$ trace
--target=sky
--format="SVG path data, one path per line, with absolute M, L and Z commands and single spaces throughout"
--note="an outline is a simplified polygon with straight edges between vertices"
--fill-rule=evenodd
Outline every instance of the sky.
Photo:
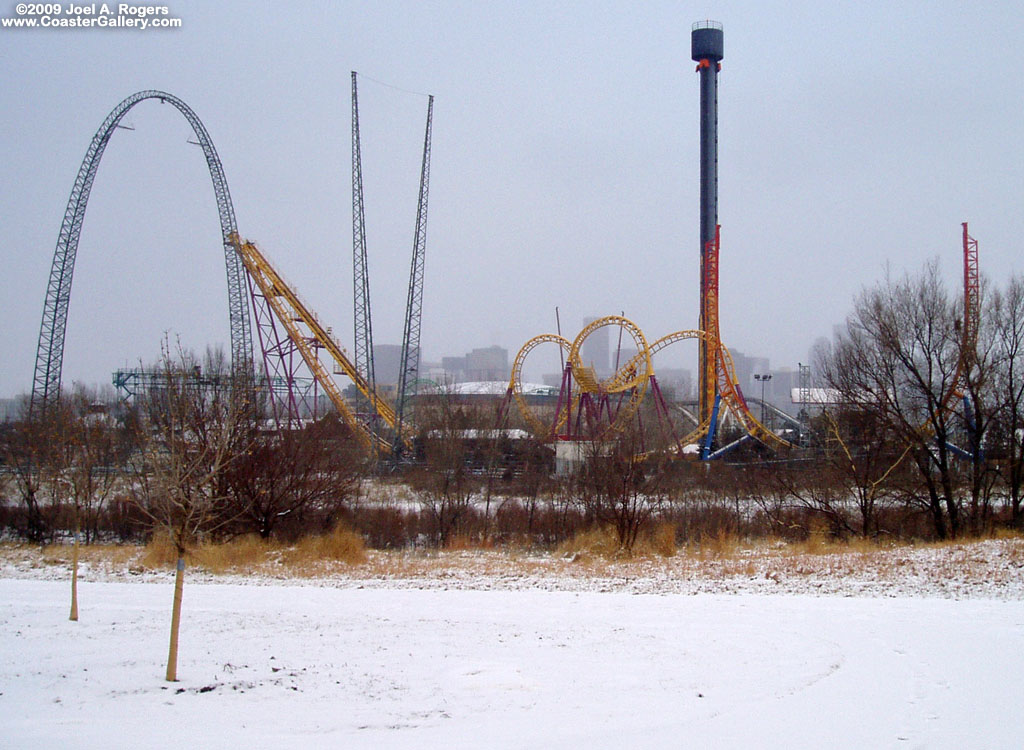
M 903 2 L 463 2 L 201 3 L 176 0 L 166 5 L 180 30 L 0 29 L 0 175 L 0 285 L 0 398 L 30 391 L 47 277 L 68 196 L 90 139 L 111 109 L 136 90 L 161 89 L 184 99 L 203 121 L 222 159 L 242 236 L 254 241 L 351 351 L 352 337 L 350 71 L 358 71 L 373 326 L 376 343 L 401 343 L 428 93 L 435 95 L 422 343 L 426 361 L 496 344 L 514 353 L 532 336 L 557 330 L 572 340 L 588 316 L 626 314 L 650 339 L 698 325 L 699 84 L 689 52 L 692 22 L 710 18 L 724 25 L 725 55 L 719 80 L 720 317 L 723 340 L 729 348 L 794 369 L 818 337 L 830 337 L 860 291 L 891 273 L 916 272 L 936 256 L 952 290 L 961 283 L 961 221 L 979 241 L 981 271 L 996 283 L 1022 269 L 1018 240 L 1023 234 L 1024 143 L 1020 123 L 1024 105 L 1024 16 L 1015 3 Z M 205 163 L 186 122 L 172 107 L 148 100 L 133 108 L 111 140 L 99 168 L 79 244 L 64 357 L 64 383 L 108 383 L 114 369 L 155 361 L 165 336 L 195 350 L 228 342 L 226 284 L 215 200 Z M 15 4 L 4 3 L 0 18 L 15 17 Z

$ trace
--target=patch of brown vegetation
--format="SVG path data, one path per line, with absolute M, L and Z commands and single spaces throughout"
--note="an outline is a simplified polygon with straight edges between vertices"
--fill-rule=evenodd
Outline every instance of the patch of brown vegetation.
M 739 555 L 744 548 L 741 540 L 729 530 L 724 528 L 719 528 L 715 534 L 702 534 L 699 540 L 696 544 L 687 545 L 686 551 L 687 555 L 698 560 L 715 559 L 730 559 Z
M 329 564 L 341 562 L 346 565 L 359 565 L 366 562 L 367 554 L 362 537 L 340 523 L 328 534 L 304 537 L 294 546 L 286 547 L 276 542 L 262 539 L 256 535 L 241 536 L 225 542 L 215 543 L 204 542 L 189 550 L 186 555 L 186 564 L 190 567 L 197 567 L 214 574 L 269 574 L 278 575 L 282 573 L 305 577 L 327 573 Z M 175 548 L 165 535 L 155 535 L 142 551 L 140 562 L 143 567 L 151 569 L 172 569 L 177 559 Z
M 280 560 L 285 566 L 295 569 L 303 574 L 307 571 L 314 571 L 324 563 L 339 562 L 352 566 L 364 564 L 367 560 L 367 551 L 362 537 L 340 522 L 329 534 L 303 537 L 297 545 L 284 551 Z
M 625 555 L 620 546 L 617 536 L 612 528 L 607 527 L 593 527 L 577 534 L 557 546 L 555 550 L 555 555 L 577 561 L 590 557 L 611 558 Z
M 624 549 L 620 544 L 614 528 L 610 526 L 594 527 L 579 533 L 557 546 L 554 551 L 554 555 L 577 563 L 596 560 L 615 561 L 643 560 L 656 557 L 667 558 L 675 556 L 677 552 L 676 529 L 672 523 L 660 523 L 646 533 L 641 534 L 631 549 Z
M 647 544 L 652 552 L 657 555 L 663 557 L 673 557 L 677 554 L 676 526 L 671 523 L 661 522 L 650 533 L 646 540 Z
M 137 553 L 137 548 L 133 546 L 112 544 L 95 544 L 87 545 L 81 544 L 79 548 L 79 563 L 98 564 L 106 565 L 114 569 L 127 565 L 135 560 Z M 54 544 L 47 545 L 42 549 L 41 560 L 44 565 L 58 565 L 71 564 L 73 553 L 73 544 Z M 38 548 L 33 545 L 20 545 L 27 549 Z
M 433 585 L 476 581 L 485 585 L 534 585 L 543 580 L 581 581 L 607 579 L 612 587 L 633 581 L 760 582 L 830 588 L 851 582 L 858 587 L 895 585 L 957 591 L 967 587 L 988 590 L 991 586 L 1017 588 L 1024 570 L 1024 538 L 916 546 L 822 541 L 808 545 L 776 542 L 743 543 L 725 533 L 703 540 L 702 544 L 685 547 L 672 557 L 664 554 L 674 550 L 674 538 L 651 533 L 630 557 L 619 552 L 614 531 L 589 531 L 551 553 L 525 547 L 367 551 L 359 535 L 342 526 L 329 534 L 305 539 L 290 547 L 248 536 L 226 544 L 200 546 L 189 555 L 189 565 L 215 575 L 268 576 L 281 579 L 319 577 L 359 581 L 418 580 Z M 144 548 L 101 544 L 82 548 L 82 558 L 96 570 L 111 573 L 137 572 L 142 567 L 171 570 L 175 554 L 168 541 L 156 539 Z M 70 565 L 71 545 L 46 547 L 8 543 L 0 545 L 0 560 L 19 572 Z

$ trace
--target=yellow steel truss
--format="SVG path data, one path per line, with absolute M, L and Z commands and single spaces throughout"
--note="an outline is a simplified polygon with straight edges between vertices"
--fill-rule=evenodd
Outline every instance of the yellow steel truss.
M 373 409 L 393 432 L 396 428 L 396 415 L 392 406 L 374 390 L 350 360 L 342 347 L 320 323 L 315 315 L 299 298 L 293 289 L 285 282 L 255 245 L 234 235 L 232 241 L 250 277 L 259 288 L 278 320 L 284 327 L 312 374 L 324 389 L 342 418 L 350 427 L 367 449 L 390 452 L 392 446 L 387 439 L 374 433 L 352 412 L 332 376 L 320 361 L 316 350 L 322 348 L 330 354 L 338 370 L 350 379 L 371 404 Z M 411 446 L 407 433 L 400 436 L 406 445 Z

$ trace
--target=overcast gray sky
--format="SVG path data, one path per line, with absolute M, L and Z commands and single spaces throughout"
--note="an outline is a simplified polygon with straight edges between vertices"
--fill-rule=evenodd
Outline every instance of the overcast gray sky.
M 514 353 L 530 336 L 555 330 L 555 306 L 571 339 L 585 316 L 626 313 L 652 338 L 698 324 L 698 79 L 688 53 L 691 23 L 709 17 L 725 24 L 725 56 L 720 77 L 721 322 L 725 344 L 783 367 L 806 361 L 808 347 L 844 319 L 857 292 L 891 269 L 915 271 L 936 255 L 952 287 L 960 284 L 960 222 L 969 220 L 985 274 L 996 280 L 1020 269 L 1024 175 L 1024 12 L 1016 2 L 469 2 L 197 3 L 174 0 L 167 5 L 181 30 L 0 30 L 0 117 L 3 290 L 0 300 L 0 397 L 29 391 L 48 272 L 67 197 L 89 141 L 109 110 L 137 89 L 160 88 L 183 98 L 203 120 L 221 156 L 243 236 L 255 241 L 351 349 L 350 70 L 359 71 L 371 291 L 377 343 L 400 343 L 427 98 L 369 81 L 436 95 L 423 328 L 424 357 L 431 359 L 497 343 Z M 204 161 L 185 121 L 170 106 L 146 101 L 131 112 L 106 151 L 92 194 L 78 254 L 64 363 L 64 382 L 108 382 L 113 369 L 155 359 L 165 330 L 196 350 L 228 338 L 225 276 L 214 197 Z M 4 2 L 0 16 L 14 17 L 15 3 Z

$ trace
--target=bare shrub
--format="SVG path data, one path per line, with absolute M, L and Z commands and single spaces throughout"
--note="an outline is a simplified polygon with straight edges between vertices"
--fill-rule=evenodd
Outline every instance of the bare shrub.
M 234 526 L 256 533 L 265 539 L 280 531 L 285 538 L 300 536 L 318 521 L 326 519 L 328 529 L 334 523 L 337 512 L 349 501 L 355 490 L 363 465 L 357 453 L 358 447 L 336 419 L 325 419 L 301 430 L 268 433 L 258 428 L 257 424 L 250 425 L 250 447 L 227 467 L 226 480 L 236 516 Z
M 675 504 L 661 516 L 671 522 L 676 529 L 679 540 L 683 543 L 698 543 L 703 539 L 721 534 L 736 536 L 737 529 L 740 524 L 737 511 L 725 503 L 706 496 L 704 497 L 690 497 Z
M 645 460 L 640 457 L 644 445 L 642 432 L 638 426 L 630 425 L 610 438 L 591 441 L 583 445 L 584 457 L 572 476 L 571 490 L 577 503 L 583 508 L 588 520 L 599 525 L 614 527 L 619 545 L 627 554 L 631 551 L 652 517 L 667 504 L 670 467 L 666 460 L 653 459 Z
M 374 549 L 401 549 L 413 542 L 418 521 L 416 513 L 393 507 L 375 507 L 371 506 L 358 508 L 346 515 L 347 522 L 363 536 L 368 546 Z

